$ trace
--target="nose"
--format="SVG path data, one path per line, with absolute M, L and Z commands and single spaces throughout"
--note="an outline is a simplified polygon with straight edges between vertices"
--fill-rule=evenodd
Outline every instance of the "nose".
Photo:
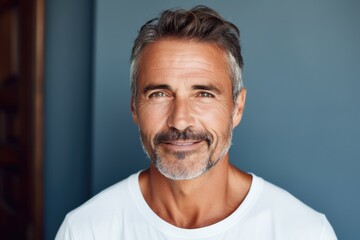
M 191 104 L 190 100 L 186 99 L 176 99 L 175 97 L 172 104 L 170 113 L 168 118 L 167 123 L 169 127 L 175 128 L 180 131 L 184 130 L 189 127 L 193 127 L 194 123 L 194 117 L 191 108 Z

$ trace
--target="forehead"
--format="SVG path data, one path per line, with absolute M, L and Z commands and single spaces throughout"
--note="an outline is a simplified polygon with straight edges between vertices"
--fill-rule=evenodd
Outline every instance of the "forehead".
M 227 55 L 225 51 L 220 48 L 215 44 L 199 42 L 190 40 L 183 40 L 165 39 L 147 45 L 142 51 L 138 64 L 139 69 L 138 84 L 146 81 L 166 78 L 171 79 L 180 77 L 184 79 L 194 78 L 201 79 L 205 78 L 214 80 L 218 79 L 223 81 L 227 78 L 230 82 L 228 67 Z

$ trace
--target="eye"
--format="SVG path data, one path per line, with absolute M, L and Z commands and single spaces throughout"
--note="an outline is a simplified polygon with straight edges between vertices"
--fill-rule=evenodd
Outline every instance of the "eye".
M 209 98 L 213 98 L 216 97 L 212 94 L 208 92 L 201 92 L 197 95 L 200 97 Z
M 163 92 L 161 92 L 157 91 L 159 92 L 154 92 L 149 95 L 149 98 L 157 98 L 164 97 L 167 95 Z

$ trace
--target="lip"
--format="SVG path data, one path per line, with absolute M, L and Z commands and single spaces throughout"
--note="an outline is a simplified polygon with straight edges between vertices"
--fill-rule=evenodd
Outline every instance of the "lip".
M 193 150 L 199 147 L 199 145 L 204 141 L 200 140 L 192 140 L 194 141 L 189 140 L 191 141 L 176 141 L 162 142 L 162 146 L 163 145 L 167 148 L 171 149 L 175 151 L 188 151 Z

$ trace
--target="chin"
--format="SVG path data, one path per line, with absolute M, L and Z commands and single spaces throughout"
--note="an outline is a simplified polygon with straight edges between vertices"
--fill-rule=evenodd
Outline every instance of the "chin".
M 192 180 L 197 178 L 201 176 L 207 172 L 214 166 L 219 162 L 217 161 L 211 161 L 209 160 L 205 162 L 198 162 L 194 164 L 188 164 L 188 166 L 183 166 L 184 162 L 182 161 L 188 161 L 185 159 L 183 160 L 178 160 L 176 161 L 181 161 L 180 166 L 173 165 L 167 164 L 162 164 L 161 161 L 157 160 L 153 162 L 156 169 L 164 176 L 169 179 L 174 180 Z

